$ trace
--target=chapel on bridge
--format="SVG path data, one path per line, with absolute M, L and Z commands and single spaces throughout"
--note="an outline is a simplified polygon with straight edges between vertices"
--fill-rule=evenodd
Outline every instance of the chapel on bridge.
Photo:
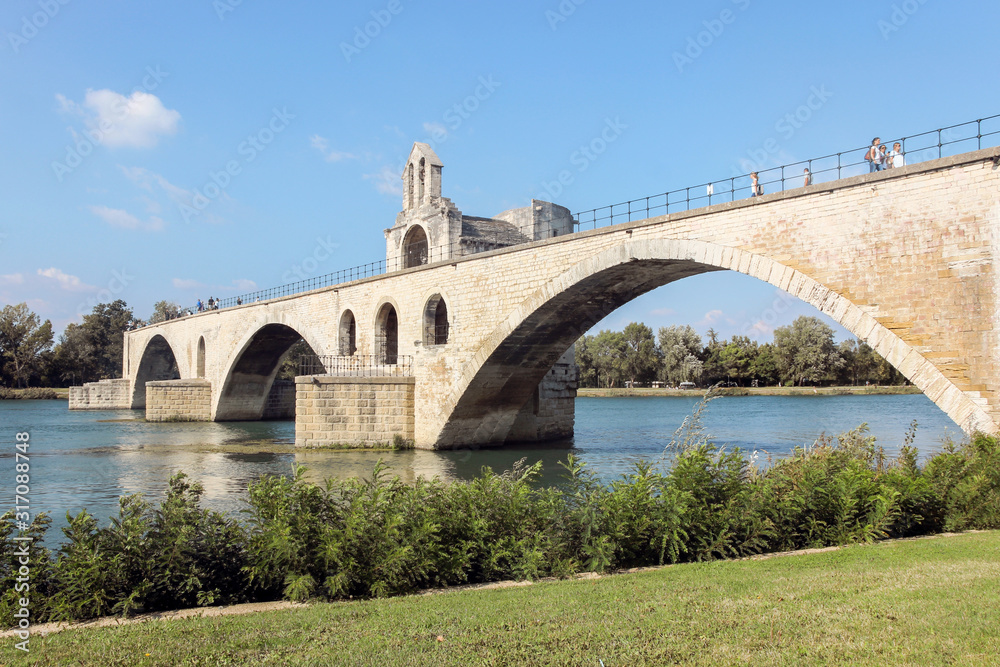
M 408 268 L 570 233 L 574 231 L 572 215 L 567 208 L 548 202 L 533 199 L 530 206 L 504 211 L 490 218 L 464 215 L 451 200 L 442 196 L 442 162 L 429 144 L 417 142 L 413 146 L 402 175 L 403 185 L 403 209 L 397 216 L 394 226 L 385 230 L 387 271 Z

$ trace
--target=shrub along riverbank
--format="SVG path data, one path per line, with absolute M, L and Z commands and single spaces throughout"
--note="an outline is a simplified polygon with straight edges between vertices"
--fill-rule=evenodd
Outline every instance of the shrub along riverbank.
M 898 459 L 888 461 L 863 427 L 833 440 L 824 440 L 762 470 L 747 452 L 721 450 L 699 438 L 696 413 L 692 428 L 678 444 L 667 471 L 647 462 L 636 464 L 633 474 L 604 487 L 577 461 L 569 459 L 565 485 L 541 488 L 532 483 L 541 469 L 538 464 L 498 474 L 486 470 L 473 481 L 448 483 L 422 479 L 406 485 L 378 464 L 371 478 L 312 484 L 301 478 L 266 477 L 249 486 L 250 511 L 243 520 L 200 507 L 201 487 L 180 474 L 171 479 L 166 498 L 156 507 L 137 496 L 122 497 L 119 515 L 103 528 L 86 511 L 70 519 L 63 544 L 52 554 L 40 544 L 50 520 L 37 516 L 32 525 L 30 604 L 33 621 L 83 619 L 104 615 L 278 599 L 338 599 L 391 596 L 434 587 L 509 579 L 527 579 L 686 561 L 703 561 L 776 551 L 845 544 L 971 528 L 1000 528 L 1000 446 L 996 438 L 979 435 L 966 444 L 948 447 L 919 467 L 915 449 L 904 447 Z M 15 534 L 10 520 L 0 524 L 0 617 L 9 626 L 18 607 Z

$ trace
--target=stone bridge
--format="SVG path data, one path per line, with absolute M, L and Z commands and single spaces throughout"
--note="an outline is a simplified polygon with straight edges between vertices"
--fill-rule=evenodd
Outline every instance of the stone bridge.
M 367 379 L 334 374 L 296 378 L 296 441 L 298 445 L 385 440 L 396 433 L 425 449 L 563 437 L 572 433 L 575 372 L 570 355 L 574 341 L 617 307 L 659 286 L 709 271 L 734 270 L 769 283 L 818 308 L 875 349 L 964 429 L 996 432 L 1000 421 L 1000 310 L 1000 174 L 996 148 L 694 210 L 573 233 L 566 209 L 542 202 L 488 219 L 463 216 L 440 192 L 441 163 L 429 148 L 417 143 L 404 175 L 404 210 L 386 233 L 388 257 L 405 267 L 382 275 L 268 301 L 199 314 L 126 333 L 124 368 L 128 407 L 146 407 L 157 387 L 176 383 L 173 408 L 215 420 L 259 419 L 282 356 L 301 337 L 320 355 L 377 359 Z M 384 372 L 411 356 L 411 370 L 401 378 Z M 465 251 L 492 238 L 494 246 Z

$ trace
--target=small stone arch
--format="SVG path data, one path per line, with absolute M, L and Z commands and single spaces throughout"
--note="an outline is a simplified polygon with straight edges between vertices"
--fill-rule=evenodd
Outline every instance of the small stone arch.
M 147 343 L 144 349 L 137 369 L 132 391 L 131 408 L 136 409 L 144 409 L 146 405 L 146 383 L 153 381 L 171 380 L 180 379 L 177 361 L 172 348 L 166 339 L 161 334 L 155 334 Z
M 196 359 L 196 378 L 205 378 L 206 352 L 206 345 L 204 336 L 199 337 Z
M 385 302 L 379 309 L 375 322 L 374 351 L 375 363 L 380 364 L 394 365 L 398 363 L 399 335 L 399 318 L 398 313 L 393 303 Z
M 423 315 L 423 339 L 424 345 L 430 346 L 447 344 L 450 331 L 450 326 L 447 306 L 444 298 L 439 294 L 435 294 L 425 304 Z
M 338 337 L 338 351 L 340 356 L 354 356 L 357 350 L 357 334 L 356 319 L 351 309 L 346 309 L 343 313 L 340 319 Z
M 409 268 L 424 265 L 428 263 L 428 252 L 429 244 L 427 235 L 424 229 L 419 225 L 414 225 L 407 232 L 404 238 L 403 245 L 403 268 Z
M 418 188 L 418 205 L 424 205 L 426 172 L 426 159 L 421 156 L 419 163 Z

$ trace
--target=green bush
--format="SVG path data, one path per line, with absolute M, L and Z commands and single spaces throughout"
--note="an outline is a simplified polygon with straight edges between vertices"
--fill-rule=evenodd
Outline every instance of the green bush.
M 532 579 L 684 561 L 736 557 L 756 553 L 854 543 L 947 530 L 1000 527 L 1000 445 L 995 437 L 977 435 L 969 443 L 951 446 L 919 468 L 915 451 L 907 445 L 896 460 L 888 461 L 864 426 L 834 439 L 825 438 L 762 471 L 742 450 L 722 451 L 701 436 L 681 439 L 668 470 L 638 461 L 630 473 L 605 486 L 573 456 L 567 461 L 564 485 L 539 487 L 540 464 L 526 467 L 522 461 L 501 475 L 486 468 L 473 480 L 449 483 L 422 479 L 406 485 L 380 462 L 370 478 L 309 484 L 299 468 L 292 477 L 268 476 L 250 485 L 248 514 L 243 522 L 200 507 L 202 488 L 181 474 L 171 477 L 165 499 L 155 508 L 137 495 L 121 497 L 119 514 L 103 529 L 86 511 L 68 519 L 64 542 L 53 556 L 40 545 L 50 521 L 40 514 L 24 534 L 15 533 L 11 512 L 0 521 L 0 616 L 9 626 L 15 619 L 18 536 L 30 536 L 32 618 L 36 621 L 81 619 L 104 615 L 281 598 L 297 600 L 399 595 L 425 588 L 508 579 Z

